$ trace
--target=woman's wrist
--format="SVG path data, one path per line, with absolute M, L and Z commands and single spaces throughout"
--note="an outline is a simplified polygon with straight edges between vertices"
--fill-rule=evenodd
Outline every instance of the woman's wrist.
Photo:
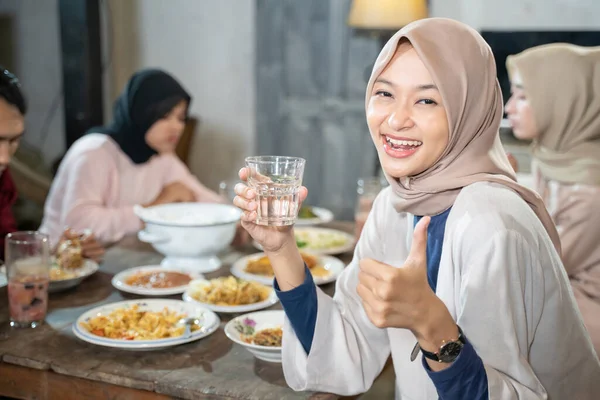
M 457 325 L 450 314 L 444 303 L 435 296 L 431 301 L 430 305 L 424 313 L 425 317 L 420 325 L 414 329 L 413 333 L 415 334 L 421 348 L 435 354 L 446 341 L 458 339 L 459 334 Z M 450 364 L 440 363 L 427 359 L 427 363 L 433 371 L 439 371 L 447 368 Z
M 269 259 L 275 274 L 279 286 L 282 291 L 287 291 L 303 284 L 305 279 L 305 269 L 304 262 L 295 242 L 293 231 L 291 231 L 291 240 L 285 240 L 282 246 L 277 251 L 264 251 Z

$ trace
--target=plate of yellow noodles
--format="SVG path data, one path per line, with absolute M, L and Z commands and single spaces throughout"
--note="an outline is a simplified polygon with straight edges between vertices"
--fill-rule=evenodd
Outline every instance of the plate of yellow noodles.
M 207 308 L 197 304 L 189 303 L 178 300 L 154 299 L 144 299 L 118 302 L 100 306 L 90 310 L 81 315 L 73 325 L 73 333 L 81 340 L 97 345 L 128 350 L 153 350 L 162 349 L 198 340 L 211 334 L 218 329 L 220 321 L 217 315 Z M 195 323 L 191 325 L 182 324 L 182 318 L 195 318 Z
M 239 313 L 253 311 L 266 308 L 278 302 L 278 299 L 273 288 L 259 283 L 238 278 L 232 275 L 209 280 L 201 279 L 197 279 L 190 282 L 186 291 L 183 296 L 184 301 L 199 304 L 213 311 L 223 313 Z
M 231 272 L 234 276 L 251 281 L 255 281 L 264 285 L 273 285 L 274 272 L 269 260 L 265 253 L 257 253 L 240 258 L 231 266 Z M 332 256 L 318 256 L 303 252 L 300 252 L 303 260 L 308 269 L 311 273 L 315 284 L 320 285 L 335 281 L 344 269 L 346 265 L 340 260 Z

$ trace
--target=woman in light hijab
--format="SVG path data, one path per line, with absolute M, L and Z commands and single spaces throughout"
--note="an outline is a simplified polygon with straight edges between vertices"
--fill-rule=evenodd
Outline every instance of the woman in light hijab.
M 295 245 L 293 228 L 255 225 L 257 206 L 253 189 L 238 183 L 234 203 L 244 211 L 243 226 L 266 251 L 275 272 L 274 284 L 286 314 L 283 337 L 283 368 L 287 382 L 294 390 L 313 390 L 353 395 L 367 391 L 391 354 L 396 372 L 396 399 L 595 399 L 600 391 L 600 365 L 578 311 L 561 260 L 558 234 L 539 196 L 517 183 L 498 137 L 503 105 L 492 51 L 476 31 L 454 20 L 432 18 L 411 23 L 394 35 L 377 58 L 366 92 L 367 123 L 389 185 L 377 198 L 355 250 L 354 259 L 339 277 L 333 299 L 316 287 Z M 247 179 L 248 172 L 244 167 L 239 176 Z M 303 200 L 308 192 L 303 187 L 299 196 Z
M 537 191 L 541 194 L 558 229 L 562 245 L 562 260 L 570 279 L 575 296 L 597 352 L 600 352 L 600 212 L 597 208 L 600 204 L 600 47 L 584 47 L 561 43 L 535 47 L 507 59 L 507 65 L 512 85 L 513 94 L 506 106 L 506 111 L 512 124 L 514 135 L 522 139 L 532 139 L 532 169 Z
M 92 229 L 98 239 L 104 243 L 116 242 L 126 235 L 136 233 L 143 224 L 133 211 L 136 204 L 147 206 L 176 202 L 222 202 L 227 201 L 201 184 L 175 154 L 176 146 L 184 129 L 191 97 L 174 78 L 161 70 L 149 69 L 135 73 L 114 105 L 114 120 L 109 126 L 94 128 L 72 145 L 62 160 L 45 205 L 44 219 L 40 230 L 50 235 L 51 241 L 55 241 L 66 225 L 76 229 Z

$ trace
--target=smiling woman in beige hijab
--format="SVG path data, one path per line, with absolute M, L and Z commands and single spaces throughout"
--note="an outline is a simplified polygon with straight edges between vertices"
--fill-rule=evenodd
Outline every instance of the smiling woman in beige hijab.
M 448 19 L 432 18 L 409 24 L 390 39 L 377 59 L 366 92 L 367 124 L 390 185 L 378 195 L 356 248 L 353 261 L 339 277 L 333 299 L 316 287 L 300 256 L 291 227 L 266 227 L 255 224 L 258 208 L 255 191 L 239 183 L 234 203 L 244 210 L 242 225 L 266 251 L 275 274 L 274 284 L 286 314 L 283 337 L 283 367 L 287 383 L 295 390 L 318 390 L 349 396 L 367 391 L 391 354 L 396 372 L 396 399 L 595 399 L 600 391 L 600 365 L 580 316 L 560 259 L 558 234 L 539 196 L 517 184 L 498 137 L 502 100 L 492 51 L 479 34 L 468 26 Z M 242 169 L 239 177 L 245 181 L 249 171 Z M 412 362 L 421 348 L 421 362 Z M 307 195 L 304 187 L 300 193 L 301 201 Z
M 600 204 L 600 47 L 585 47 L 559 43 L 535 47 L 507 59 L 507 65 L 511 80 L 513 95 L 507 104 L 506 110 L 516 136 L 525 139 L 533 139 L 532 151 L 533 161 L 532 167 L 537 189 L 542 196 L 559 231 L 562 244 L 562 258 L 573 287 L 574 293 L 597 352 L 600 352 L 600 213 L 597 208 Z

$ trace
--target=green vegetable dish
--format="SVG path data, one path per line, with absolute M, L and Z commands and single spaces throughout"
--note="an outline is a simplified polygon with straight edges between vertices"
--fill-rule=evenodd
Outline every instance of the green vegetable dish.
M 312 207 L 306 206 L 302 206 L 299 211 L 298 214 L 298 218 L 303 219 L 307 219 L 318 218 L 318 214 L 317 216 L 313 211 Z

